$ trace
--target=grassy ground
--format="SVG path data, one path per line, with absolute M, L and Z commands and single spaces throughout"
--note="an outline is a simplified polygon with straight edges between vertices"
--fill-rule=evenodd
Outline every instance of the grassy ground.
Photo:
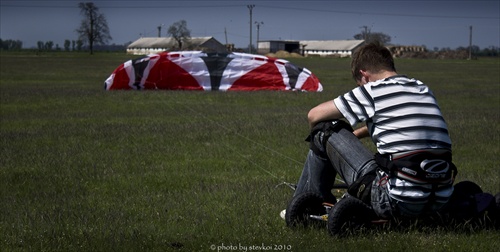
M 386 231 L 335 241 L 323 229 L 289 230 L 278 216 L 293 192 L 285 186 L 275 186 L 285 181 L 295 183 L 299 176 L 308 146 L 303 140 L 307 134 L 306 114 L 311 107 L 351 89 L 355 85 L 349 76 L 349 59 L 291 59 L 295 64 L 307 67 L 319 77 L 325 88 L 323 93 L 253 92 L 104 91 L 103 82 L 116 67 L 131 57 L 123 54 L 98 54 L 94 55 L 61 53 L 35 55 L 0 53 L 0 251 L 242 251 L 247 250 L 302 251 L 404 251 L 491 251 L 500 246 L 498 231 L 484 230 L 413 229 L 401 231 Z M 459 168 L 458 180 L 474 180 L 487 192 L 500 193 L 499 149 L 500 117 L 500 60 L 496 58 L 470 61 L 452 60 L 397 60 L 398 72 L 416 77 L 430 85 L 438 99 L 448 122 L 454 146 L 454 160 Z

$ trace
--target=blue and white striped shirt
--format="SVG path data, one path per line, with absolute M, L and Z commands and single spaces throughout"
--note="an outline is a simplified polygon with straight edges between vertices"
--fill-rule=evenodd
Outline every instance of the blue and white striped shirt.
M 347 93 L 336 98 L 334 102 L 338 109 L 353 126 L 360 122 L 366 121 L 370 135 L 377 148 L 378 152 L 382 154 L 388 154 L 411 150 L 440 148 L 451 150 L 451 142 L 446 124 L 436 100 L 433 94 L 425 84 L 418 80 L 401 75 L 397 75 L 360 86 Z

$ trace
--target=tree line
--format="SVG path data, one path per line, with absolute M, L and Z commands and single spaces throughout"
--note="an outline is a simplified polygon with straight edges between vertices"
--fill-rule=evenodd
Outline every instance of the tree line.
M 38 41 L 37 43 L 37 47 L 38 51 L 81 51 L 83 50 L 84 42 L 81 40 L 70 40 L 66 39 L 63 44 L 63 48 L 60 47 L 59 44 L 54 45 L 53 41 L 49 41 L 43 42 L 45 41 Z
M 124 51 L 130 42 L 122 45 L 98 43 L 90 48 L 88 44 L 85 43 L 84 36 L 77 40 L 64 39 L 63 48 L 51 41 L 38 41 L 36 50 L 40 51 L 92 51 L 96 50 L 101 51 Z M 190 31 L 187 27 L 187 23 L 184 19 L 171 25 L 167 32 L 177 43 L 177 50 L 183 48 L 183 45 L 189 41 L 190 37 Z M 352 36 L 356 39 L 363 39 L 367 42 L 377 41 L 383 44 L 390 45 L 391 37 L 386 34 L 378 32 L 371 32 L 365 33 L 363 32 Z M 470 50 L 475 57 L 496 57 L 500 55 L 500 48 L 495 46 L 483 48 L 473 45 Z M 18 51 L 22 50 L 23 42 L 19 40 L 10 40 L 12 39 L 2 40 L 0 37 L 0 50 L 7 51 Z M 469 47 L 458 47 L 454 49 L 447 47 L 440 48 L 436 47 L 431 49 L 425 48 L 430 52 L 469 52 Z
M 40 52 L 59 51 L 64 51 L 68 52 L 71 51 L 88 51 L 89 49 L 87 45 L 81 40 L 73 40 L 65 39 L 62 48 L 59 44 L 52 41 L 37 41 L 36 47 L 34 48 L 23 49 L 23 42 L 20 40 L 13 40 L 9 39 L 5 40 L 0 39 L 0 50 L 5 51 L 36 50 Z M 121 51 L 126 50 L 127 44 L 122 45 L 110 44 L 103 44 L 101 45 L 94 45 L 94 49 L 100 51 Z

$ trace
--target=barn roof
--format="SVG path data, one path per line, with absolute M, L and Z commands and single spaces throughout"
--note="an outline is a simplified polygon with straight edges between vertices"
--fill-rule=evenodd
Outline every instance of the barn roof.
M 144 38 L 140 38 L 129 45 L 128 48 L 166 48 L 177 44 L 177 43 L 173 38 L 169 37 L 142 37 Z M 213 39 L 213 37 L 192 37 L 190 40 L 190 44 L 195 45 L 200 45 L 206 42 L 211 39 Z
M 364 40 L 304 40 L 299 42 L 301 43 L 299 44 L 306 45 L 304 50 L 332 50 L 351 51 L 355 49 L 364 43 Z

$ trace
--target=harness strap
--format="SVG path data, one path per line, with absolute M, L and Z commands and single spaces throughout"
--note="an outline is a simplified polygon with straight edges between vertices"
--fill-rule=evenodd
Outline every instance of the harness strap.
M 395 177 L 417 183 L 438 184 L 452 184 L 457 173 L 457 169 L 451 160 L 451 152 L 447 150 L 419 150 L 417 151 L 400 153 L 389 155 L 375 154 L 375 160 L 382 170 L 387 173 L 391 177 Z
M 450 162 L 451 160 L 451 153 L 449 150 L 445 149 L 421 149 L 423 150 L 419 150 L 405 151 L 391 154 L 387 154 L 391 160 L 395 160 L 409 157 L 410 156 L 420 154 L 426 154 L 434 156 L 440 156 L 438 157 L 449 159 Z

